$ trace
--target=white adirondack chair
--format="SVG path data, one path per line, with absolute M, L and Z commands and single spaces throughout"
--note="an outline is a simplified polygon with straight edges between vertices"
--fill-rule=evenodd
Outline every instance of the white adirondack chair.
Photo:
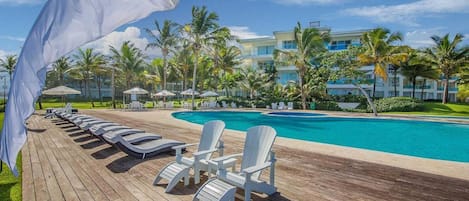
M 264 193 L 271 195 L 278 191 L 274 184 L 275 180 L 275 153 L 271 151 L 271 149 L 276 137 L 276 131 L 272 128 L 268 126 L 257 126 L 251 128 L 247 131 L 243 154 L 235 154 L 222 157 L 211 160 L 209 163 L 216 164 L 218 168 L 217 175 L 217 179 L 245 190 L 245 200 L 250 200 L 251 192 L 254 191 Z M 228 172 L 223 166 L 224 161 L 235 157 L 242 157 L 242 164 L 239 172 Z M 266 182 L 259 179 L 262 171 L 263 170 L 270 167 L 270 181 Z
M 222 149 L 223 144 L 220 139 L 225 127 L 225 122 L 218 120 L 206 122 L 204 125 L 199 143 L 181 145 L 173 147 L 176 151 L 176 161 L 170 163 L 159 172 L 156 177 L 153 184 L 157 184 L 162 178 L 169 180 L 168 184 L 166 188 L 166 192 L 170 192 L 183 177 L 185 185 L 189 184 L 189 169 L 193 167 L 195 184 L 200 183 L 200 171 L 208 171 L 208 162 L 214 151 L 218 151 L 221 156 L 223 151 Z M 182 149 L 190 146 L 194 146 L 198 144 L 198 148 L 197 152 L 193 153 L 193 157 L 182 157 Z M 217 148 L 217 143 L 220 146 Z M 234 165 L 235 161 L 231 163 Z
M 285 103 L 283 102 L 279 102 L 278 107 L 279 110 L 283 110 L 287 108 L 285 108 Z

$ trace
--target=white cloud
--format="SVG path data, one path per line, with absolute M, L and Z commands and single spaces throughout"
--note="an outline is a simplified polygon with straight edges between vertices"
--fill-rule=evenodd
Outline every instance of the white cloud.
M 437 14 L 454 13 L 469 13 L 469 0 L 420 0 L 410 3 L 393 5 L 369 6 L 365 7 L 345 9 L 345 13 L 349 15 L 354 16 L 366 17 L 374 21 L 381 22 L 390 22 L 403 24 L 411 26 L 418 26 L 417 19 L 419 17 Z
M 434 45 L 434 41 L 430 37 L 435 35 L 441 37 L 447 34 L 447 29 L 443 27 L 435 27 L 437 28 L 422 29 L 406 32 L 404 35 L 404 44 L 408 45 L 414 48 L 425 48 Z M 463 44 L 466 44 L 469 40 L 469 34 L 462 34 L 464 35 L 464 39 Z M 450 34 L 450 39 L 452 40 L 454 36 Z
M 15 41 L 24 42 L 25 40 L 25 38 L 23 37 L 7 36 L 5 35 L 0 35 L 0 39 L 3 39 Z
M 17 52 L 13 52 L 0 49 L 0 59 L 4 59 L 6 56 L 11 55 L 18 54 Z
M 252 31 L 250 31 L 248 27 L 244 26 L 231 26 L 227 27 L 230 29 L 232 35 L 235 36 L 240 39 L 247 39 L 265 37 L 270 37 L 268 36 L 262 35 L 258 35 L 258 34 Z
M 105 55 L 111 55 L 110 49 L 110 45 L 116 48 L 120 48 L 120 47 L 125 41 L 129 41 L 134 44 L 137 48 L 141 49 L 145 54 L 152 57 L 161 55 L 161 51 L 157 48 L 153 49 L 149 49 L 145 50 L 146 47 L 149 42 L 147 38 L 144 38 L 141 34 L 141 30 L 136 27 L 127 27 L 123 32 L 115 31 L 102 38 L 98 40 L 85 45 L 83 48 L 93 48 L 97 51 Z
M 430 37 L 434 35 L 442 35 L 441 28 L 435 28 L 433 29 L 424 29 L 411 31 L 404 34 L 404 44 L 408 45 L 414 48 L 425 48 L 430 46 L 434 44 L 433 40 Z
M 0 0 L 0 4 L 13 5 L 30 5 L 39 4 L 45 2 L 45 0 Z
M 274 0 L 272 1 L 279 4 L 288 5 L 310 5 L 317 4 L 321 5 L 328 4 L 334 4 L 344 2 L 344 0 Z

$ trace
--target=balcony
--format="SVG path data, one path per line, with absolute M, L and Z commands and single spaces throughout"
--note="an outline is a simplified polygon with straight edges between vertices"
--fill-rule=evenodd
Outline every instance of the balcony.
M 412 89 L 413 88 L 412 85 L 404 85 L 403 88 L 406 89 Z M 432 88 L 431 85 L 427 85 L 423 88 L 426 89 L 431 89 Z M 422 86 L 420 85 L 416 85 L 415 88 L 418 89 L 422 89 Z
M 448 91 L 458 91 L 458 88 L 456 87 L 450 87 L 449 86 Z M 443 86 L 439 86 L 437 89 L 439 90 L 437 91 L 443 91 L 444 89 L 444 87 Z

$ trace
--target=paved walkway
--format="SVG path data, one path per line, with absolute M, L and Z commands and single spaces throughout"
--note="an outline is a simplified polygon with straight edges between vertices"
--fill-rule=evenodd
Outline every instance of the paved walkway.
M 186 189 L 180 183 L 171 194 L 164 193 L 164 185 L 152 186 L 153 176 L 167 163 L 174 160 L 174 156 L 164 155 L 145 160 L 135 159 L 116 149 L 61 121 L 45 119 L 36 115 L 31 117 L 28 123 L 29 132 L 27 144 L 23 149 L 23 200 L 166 200 L 190 200 L 198 187 L 192 184 Z M 280 193 L 269 199 L 273 200 L 467 200 L 469 196 L 469 181 L 366 162 L 305 151 L 303 147 L 293 148 L 277 142 L 274 146 L 278 159 L 276 170 L 276 184 Z M 139 114 L 114 111 L 90 110 L 85 113 L 151 132 L 159 133 L 165 137 L 190 143 L 199 141 L 200 127 L 182 124 L 164 116 L 159 116 L 158 111 L 144 112 Z M 230 133 L 223 136 L 227 149 L 225 154 L 241 152 L 244 137 Z M 265 196 L 255 194 L 253 200 L 268 200 Z M 263 177 L 267 178 L 268 174 L 263 173 Z M 189 150 L 189 154 L 194 150 Z

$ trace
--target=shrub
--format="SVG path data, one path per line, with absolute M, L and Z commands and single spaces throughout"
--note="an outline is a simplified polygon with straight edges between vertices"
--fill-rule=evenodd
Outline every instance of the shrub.
M 318 110 L 322 110 L 337 111 L 341 111 L 342 109 L 338 106 L 337 102 L 331 101 L 319 101 L 317 102 L 316 103 L 316 109 Z
M 405 112 L 418 111 L 422 111 L 424 110 L 424 106 L 422 102 L 416 99 L 415 99 L 408 97 L 392 97 L 390 98 L 385 98 L 374 101 L 375 107 L 376 105 L 377 112 Z M 368 106 L 367 109 L 368 112 L 372 112 L 372 110 L 370 106 Z

